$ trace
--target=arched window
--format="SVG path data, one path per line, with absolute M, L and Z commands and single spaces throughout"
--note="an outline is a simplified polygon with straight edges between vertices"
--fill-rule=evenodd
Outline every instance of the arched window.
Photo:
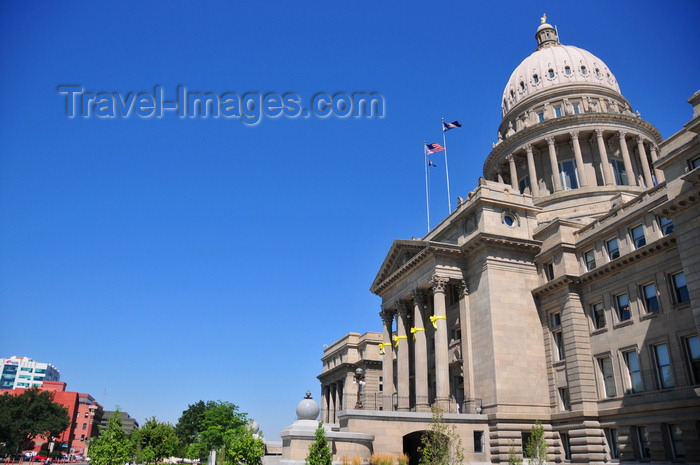
M 588 72 L 586 66 L 584 65 L 582 65 L 580 69 L 582 75 L 586 76 Z
M 569 66 L 565 66 L 564 71 L 566 76 L 570 76 L 571 74 L 571 68 Z
M 539 76 L 536 74 L 534 74 L 533 77 L 533 81 L 535 85 L 539 83 Z
M 555 77 L 555 73 L 553 69 L 551 67 L 548 71 L 549 78 L 552 79 Z

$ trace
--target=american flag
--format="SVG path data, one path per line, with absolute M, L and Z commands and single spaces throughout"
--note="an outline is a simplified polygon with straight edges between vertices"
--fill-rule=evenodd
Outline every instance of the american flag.
M 446 149 L 439 144 L 435 143 L 430 143 L 432 144 L 426 144 L 428 151 L 427 153 L 430 154 L 438 152 L 443 151 Z

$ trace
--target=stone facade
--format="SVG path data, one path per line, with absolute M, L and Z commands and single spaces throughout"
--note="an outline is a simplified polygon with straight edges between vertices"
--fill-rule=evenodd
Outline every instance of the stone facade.
M 538 419 L 544 425 L 551 463 L 658 462 L 700 463 L 700 217 L 698 207 L 700 176 L 700 92 L 692 96 L 693 116 L 680 132 L 663 141 L 655 128 L 632 111 L 631 104 L 621 95 L 614 76 L 603 62 L 588 52 L 559 43 L 556 30 L 543 20 L 536 34 L 538 49 L 515 70 L 504 90 L 502 123 L 498 131 L 498 141 L 484 163 L 484 176 L 454 211 L 422 239 L 395 240 L 370 289 L 381 298 L 382 342 L 382 392 L 367 387 L 363 395 L 383 399 L 359 411 L 346 402 L 330 422 L 341 432 L 359 431 L 374 435 L 372 453 L 413 453 L 421 432 L 428 428 L 431 407 L 439 407 L 461 435 L 467 463 L 507 463 L 510 448 L 522 449 L 524 436 Z M 325 394 L 333 370 L 325 363 L 321 377 Z M 335 353 L 356 343 L 351 336 L 333 345 Z

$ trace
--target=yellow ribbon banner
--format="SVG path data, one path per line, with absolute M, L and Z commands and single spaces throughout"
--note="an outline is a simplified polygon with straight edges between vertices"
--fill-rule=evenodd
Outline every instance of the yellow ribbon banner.
M 416 337 L 416 333 L 419 331 L 425 331 L 425 328 L 421 328 L 413 327 L 410 330 L 410 332 L 414 335 L 414 341 Z
M 437 329 L 437 321 L 438 319 L 442 319 L 446 320 L 446 316 L 442 315 L 443 316 L 432 316 L 431 315 L 430 320 L 434 328 Z
M 397 347 L 399 346 L 400 340 L 401 339 L 407 339 L 407 336 L 394 336 L 394 346 Z
M 383 355 L 386 353 L 385 348 L 388 346 L 390 348 L 392 347 L 392 343 L 380 343 L 379 346 L 380 354 Z

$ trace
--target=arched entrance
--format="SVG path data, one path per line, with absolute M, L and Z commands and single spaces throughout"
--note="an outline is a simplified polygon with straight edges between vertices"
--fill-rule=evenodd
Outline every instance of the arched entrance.
M 420 458 L 419 447 L 423 446 L 422 445 L 421 439 L 425 431 L 418 431 L 407 434 L 403 438 L 403 451 L 409 458 L 409 465 L 418 465 Z

